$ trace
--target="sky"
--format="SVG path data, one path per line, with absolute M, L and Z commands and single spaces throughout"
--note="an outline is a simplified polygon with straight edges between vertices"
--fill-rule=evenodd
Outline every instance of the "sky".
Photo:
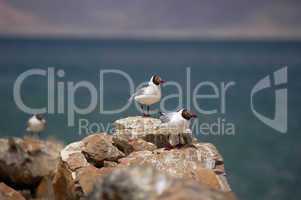
M 212 0 L 0 0 L 0 36 L 22 36 L 67 37 L 90 37 L 149 38 L 169 38 L 173 39 L 206 38 L 252 38 L 259 39 L 264 38 L 301 39 L 301 1 L 297 0 L 228 0 L 224 1 Z

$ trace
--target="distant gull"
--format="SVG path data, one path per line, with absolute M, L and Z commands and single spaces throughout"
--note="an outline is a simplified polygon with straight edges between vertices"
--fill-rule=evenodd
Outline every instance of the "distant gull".
M 45 131 L 46 125 L 46 121 L 43 115 L 41 114 L 36 114 L 34 115 L 28 120 L 27 125 L 26 131 L 32 135 L 33 137 L 33 134 L 37 134 L 39 138 L 40 135 L 39 135 L 44 129 Z

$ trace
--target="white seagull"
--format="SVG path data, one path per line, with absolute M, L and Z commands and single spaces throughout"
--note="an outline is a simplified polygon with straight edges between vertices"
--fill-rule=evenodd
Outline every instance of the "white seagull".
M 141 88 L 134 93 L 130 98 L 129 101 L 133 100 L 133 99 L 139 103 L 143 112 L 143 116 L 150 116 L 149 113 L 149 106 L 156 103 L 160 101 L 161 97 L 161 89 L 160 85 L 164 83 L 165 81 L 160 78 L 161 77 L 157 75 L 153 75 L 148 83 L 148 86 Z M 143 105 L 146 105 L 147 109 L 147 114 L 144 113 L 143 109 Z
M 192 113 L 185 109 L 180 109 L 179 111 L 175 112 L 164 113 L 160 112 L 161 116 L 160 117 L 161 122 L 166 124 L 169 126 L 167 127 L 176 128 L 184 131 L 188 131 L 191 132 L 190 127 L 190 121 L 192 118 L 196 118 L 197 116 L 196 114 Z
M 40 131 L 41 133 L 44 129 L 45 131 L 46 125 L 46 120 L 44 118 L 42 114 L 36 114 L 34 115 L 28 120 L 27 125 L 26 131 L 32 134 L 37 134 L 39 137 Z

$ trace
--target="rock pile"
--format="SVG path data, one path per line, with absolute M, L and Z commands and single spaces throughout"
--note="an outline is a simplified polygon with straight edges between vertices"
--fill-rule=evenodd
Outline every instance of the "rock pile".
M 160 121 L 154 118 L 132 117 L 118 120 L 114 123 L 115 129 L 113 134 L 99 133 L 91 135 L 80 141 L 70 144 L 61 151 L 61 159 L 53 183 L 55 196 L 57 200 L 87 199 L 102 199 L 106 200 L 129 199 L 208 199 L 235 199 L 226 179 L 225 175 L 223 159 L 214 146 L 208 143 L 200 143 L 193 139 L 190 133 L 183 133 L 173 132 L 162 127 Z M 167 145 L 175 146 L 179 144 L 183 145 L 179 147 L 170 149 L 163 148 Z
M 164 200 L 170 199 L 175 200 L 185 199 L 214 200 L 230 200 L 235 199 L 226 179 L 223 159 L 215 147 L 209 143 L 200 143 L 193 138 L 191 133 L 181 133 L 176 130 L 165 128 L 159 120 L 153 118 L 133 117 L 117 120 L 114 124 L 115 128 L 113 134 L 101 133 L 92 134 L 79 141 L 69 144 L 63 150 L 61 145 L 49 141 L 45 142 L 31 139 L 0 139 L 0 183 L 0 199 L 8 200 L 12 199 L 71 200 Z

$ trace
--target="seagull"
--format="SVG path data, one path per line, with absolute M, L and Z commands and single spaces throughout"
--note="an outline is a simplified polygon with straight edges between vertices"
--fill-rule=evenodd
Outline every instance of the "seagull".
M 148 83 L 149 84 L 145 87 L 139 89 L 130 97 L 130 101 L 134 99 L 135 101 L 139 103 L 141 108 L 143 112 L 143 116 L 146 117 L 150 116 L 149 113 L 149 111 L 150 105 L 154 104 L 160 101 L 161 97 L 161 89 L 160 85 L 164 83 L 165 81 L 160 78 L 161 77 L 157 75 L 153 75 Z M 147 114 L 145 114 L 143 109 L 143 105 L 146 105 L 147 109 Z
M 196 114 L 192 113 L 185 109 L 180 109 L 179 111 L 173 112 L 164 113 L 160 112 L 160 119 L 162 123 L 166 124 L 170 127 L 179 129 L 185 131 L 187 131 L 187 129 L 190 133 L 191 131 L 189 127 L 190 125 L 190 121 L 192 118 L 196 118 L 197 116 Z
M 42 114 L 36 114 L 34 115 L 28 120 L 27 125 L 26 131 L 32 134 L 37 134 L 39 138 L 40 131 L 41 133 L 46 127 L 46 121 Z

